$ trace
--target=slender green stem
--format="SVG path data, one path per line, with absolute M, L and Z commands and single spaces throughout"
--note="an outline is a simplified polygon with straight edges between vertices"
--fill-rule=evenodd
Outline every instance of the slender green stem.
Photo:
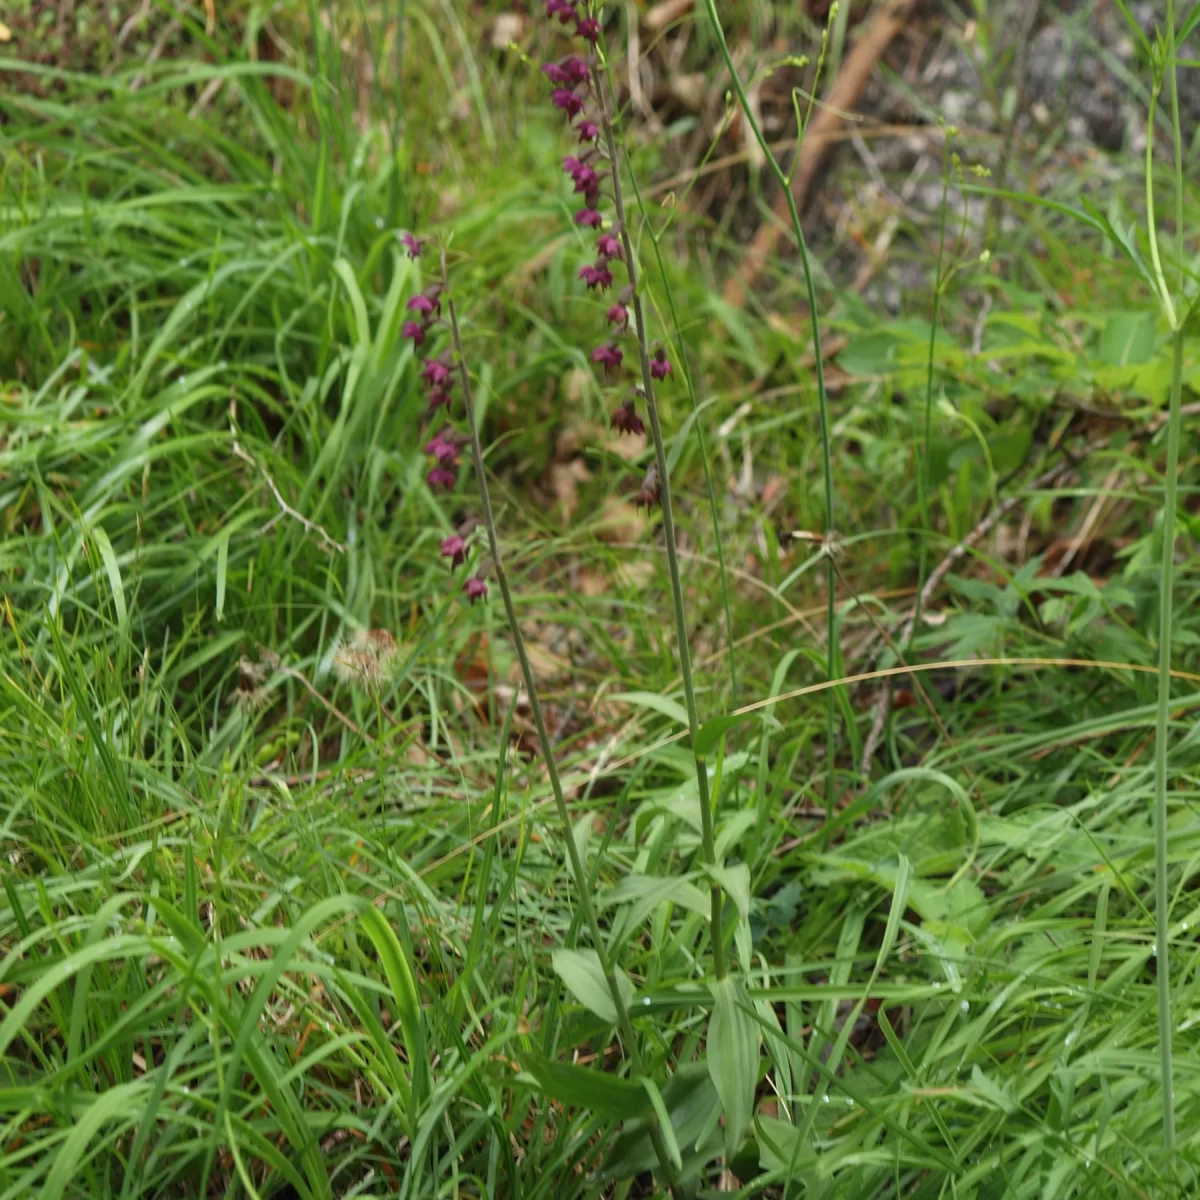
M 637 265 L 624 207 L 618 152 L 606 95 L 598 74 L 594 70 L 592 83 L 598 104 L 610 162 L 616 219 L 628 274 L 644 392 L 655 452 L 661 493 L 661 505 L 677 640 L 677 650 L 690 738 L 693 748 L 701 817 L 702 852 L 709 867 L 717 867 L 713 816 L 706 760 L 694 751 L 700 729 L 692 672 L 681 575 L 677 549 L 668 465 L 650 362 L 643 305 L 639 290 Z M 714 879 L 711 885 L 711 937 L 716 978 L 724 979 L 727 973 L 723 930 L 723 897 L 721 889 Z
M 1167 35 L 1167 68 L 1170 93 L 1173 143 L 1175 235 L 1179 293 L 1182 300 L 1184 294 L 1185 275 L 1184 254 L 1184 214 L 1183 147 L 1177 79 L 1176 48 L 1176 37 L 1173 0 L 1167 0 L 1166 11 Z
M 1174 329 L 1177 323 L 1174 305 L 1169 287 L 1166 281 L 1161 262 L 1157 235 L 1154 200 L 1153 162 L 1155 115 L 1160 86 L 1157 80 L 1151 92 L 1149 105 L 1144 169 L 1147 216 L 1147 233 L 1154 275 L 1161 305 L 1170 327 Z
M 1175 1149 L 1175 1119 L 1173 1090 L 1172 1009 L 1169 963 L 1168 817 L 1167 784 L 1174 558 L 1176 538 L 1177 482 L 1180 439 L 1183 342 L 1182 329 L 1173 333 L 1172 371 L 1168 420 L 1167 455 L 1162 526 L 1162 552 L 1160 585 L 1159 663 L 1155 752 L 1155 924 L 1159 1046 L 1164 1146 L 1169 1169 L 1173 1162 Z
M 1148 240 L 1163 309 L 1172 330 L 1172 366 L 1167 429 L 1167 457 L 1164 481 L 1160 593 L 1159 659 L 1155 745 L 1155 934 L 1160 1086 L 1162 1101 L 1164 1152 L 1168 1176 L 1174 1174 L 1176 1139 L 1174 1092 L 1172 993 L 1170 974 L 1170 924 L 1168 808 L 1167 787 L 1174 560 L 1176 543 L 1178 464 L 1181 435 L 1181 407 L 1184 319 L 1178 317 L 1159 257 L 1153 189 L 1154 112 L 1163 80 L 1156 74 L 1149 107 L 1145 171 Z M 1180 277 L 1180 304 L 1187 302 L 1183 289 L 1183 212 L 1182 143 L 1177 85 L 1174 0 L 1166 0 L 1166 60 L 1164 66 L 1170 90 L 1174 165 L 1174 207 L 1176 254 Z
M 709 19 L 746 120 L 772 172 L 782 189 L 800 255 L 807 293 L 813 345 L 822 449 L 825 502 L 825 535 L 832 541 L 834 533 L 833 477 L 828 397 L 825 381 L 815 289 L 807 247 L 790 182 L 772 151 L 755 118 L 729 49 L 714 0 L 705 0 Z M 827 565 L 827 675 L 830 680 L 834 679 L 837 660 L 836 599 L 834 566 L 831 557 Z M 835 743 L 834 690 L 827 693 L 827 774 L 825 804 L 827 815 L 831 816 L 834 803 Z
M 731 689 L 731 706 L 736 707 L 738 703 L 736 664 L 732 616 L 717 497 L 702 424 L 699 419 L 699 402 L 688 359 L 680 318 L 666 271 L 660 240 L 661 236 L 650 222 L 635 174 L 631 171 L 630 182 L 651 243 L 675 333 L 675 343 L 678 356 L 678 365 L 683 375 L 692 411 L 701 465 L 704 474 L 714 532 L 714 547 L 719 569 L 721 595 L 726 632 Z M 614 112 L 614 124 L 618 115 Z
M 906 651 L 911 644 L 914 632 L 921 625 L 921 597 L 924 587 L 928 556 L 928 538 L 932 531 L 929 507 L 929 493 L 931 481 L 930 447 L 932 428 L 932 416 L 937 326 L 940 318 L 940 304 L 944 282 L 943 278 L 949 172 L 949 138 L 944 149 L 938 251 L 928 350 L 924 415 L 924 441 L 916 473 L 919 509 L 923 533 L 919 543 L 917 592 L 912 625 L 905 646 Z
M 590 880 L 577 848 L 563 789 L 535 683 L 533 672 L 517 616 L 502 556 L 488 487 L 481 443 L 478 435 L 469 375 L 453 298 L 443 293 L 463 390 L 463 398 L 474 469 L 492 561 L 492 569 L 501 594 L 548 775 L 580 907 L 587 925 L 618 1019 L 618 1023 L 633 1073 L 639 1077 L 646 1074 L 636 1035 L 607 950 L 591 895 Z M 672 1180 L 671 1160 L 656 1122 L 651 1121 L 650 1133 L 665 1179 Z M 442 272 L 444 287 L 448 282 L 443 253 Z M 682 1198 L 672 1183 L 672 1194 Z

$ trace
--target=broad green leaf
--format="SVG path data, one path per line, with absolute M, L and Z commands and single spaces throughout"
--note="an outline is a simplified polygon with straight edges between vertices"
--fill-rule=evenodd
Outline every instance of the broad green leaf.
M 662 1090 L 662 1098 L 676 1142 L 683 1159 L 682 1177 L 686 1178 L 696 1173 L 720 1151 L 721 1140 L 718 1126 L 721 1110 L 720 1100 L 714 1088 L 707 1064 L 703 1060 L 686 1064 L 677 1070 Z M 643 1119 L 629 1125 L 615 1141 L 601 1174 L 605 1179 L 627 1179 L 657 1167 L 658 1160 L 649 1136 L 647 1120 Z
M 612 700 L 626 703 L 653 710 L 686 727 L 688 723 L 687 711 L 678 702 L 657 693 L 641 691 L 616 693 L 608 698 Z
M 912 880 L 911 862 L 902 852 L 899 858 L 892 899 L 885 929 L 871 977 L 872 985 L 881 971 L 895 944 L 903 917 L 907 908 Z
M 365 301 L 357 280 L 350 265 L 345 259 L 339 258 L 334 262 L 334 270 L 343 283 L 353 311 L 357 344 L 365 350 L 370 345 L 371 339 L 370 325 Z
M 712 984 L 713 1005 L 708 1026 L 707 1053 L 710 1074 L 724 1111 L 726 1155 L 732 1157 L 740 1148 L 751 1123 L 759 1063 L 759 1025 L 751 1014 L 753 1006 L 744 984 L 738 978 L 727 977 Z
M 997 474 L 1004 475 L 1014 471 L 1024 463 L 1032 443 L 1033 430 L 1028 426 L 1023 426 L 1014 431 L 990 437 L 988 443 L 993 467 Z
M 423 1015 L 412 963 L 395 931 L 380 911 L 369 903 L 360 910 L 359 921 L 375 948 L 390 986 L 413 1077 L 412 1118 L 414 1127 L 420 1107 L 429 1090 L 428 1066 L 426 1060 Z
M 715 851 L 718 861 L 722 860 L 734 849 L 738 846 L 744 834 L 758 823 L 758 813 L 752 809 L 744 809 L 734 813 L 721 825 L 715 840 Z
M 1096 357 L 1103 363 L 1114 366 L 1139 365 L 1148 361 L 1154 353 L 1156 342 L 1155 317 L 1153 312 L 1144 311 L 1116 312 L 1110 315 L 1100 336 L 1096 349 Z
M 705 722 L 698 731 L 694 743 L 694 751 L 698 758 L 707 758 L 726 732 L 741 722 L 760 714 L 756 713 L 734 714 L 714 717 Z
M 214 617 L 217 622 L 223 622 L 227 584 L 229 537 L 226 533 L 218 542 L 216 569 L 216 597 Z
M 652 1101 L 642 1084 L 605 1072 L 553 1061 L 535 1054 L 521 1055 L 521 1065 L 544 1094 L 568 1106 L 601 1113 L 620 1119 L 633 1119 L 650 1110 Z
M 790 1123 L 776 1118 L 759 1117 L 756 1123 L 761 1166 L 764 1170 L 785 1172 L 784 1179 L 794 1178 L 793 1173 L 812 1167 L 817 1158 L 810 1144 L 801 1139 L 799 1129 Z
M 669 1112 L 662 1094 L 653 1080 L 647 1077 L 641 1077 L 641 1083 L 652 1104 L 660 1133 L 674 1172 L 677 1177 L 683 1169 L 683 1161 Z
M 612 1024 L 617 1024 L 618 1014 L 598 957 L 594 950 L 576 950 L 561 948 L 552 951 L 553 968 L 575 999 L 600 1018 Z M 613 967 L 618 989 L 627 1008 L 632 1003 L 633 995 L 632 985 L 619 967 Z
M 747 864 L 740 863 L 730 867 L 704 866 L 705 872 L 713 878 L 734 903 L 742 920 L 748 920 L 750 909 L 750 871 Z
M 90 531 L 92 539 L 100 555 L 111 590 L 119 627 L 123 630 L 127 623 L 127 612 L 124 588 L 115 551 L 105 530 L 96 524 Z
M 755 1000 L 755 1008 L 763 1031 L 764 1046 L 775 1072 L 775 1082 L 779 1093 L 784 1099 L 785 1111 L 789 1106 L 794 1084 L 792 1065 L 792 1056 L 774 1007 L 770 1000 L 766 998 Z
M 631 874 L 597 898 L 597 904 L 602 907 L 617 904 L 630 904 L 626 919 L 629 928 L 637 927 L 655 908 L 664 903 L 675 903 L 708 919 L 710 912 L 710 902 L 708 896 L 686 878 L 676 877 L 656 878 L 639 874 Z

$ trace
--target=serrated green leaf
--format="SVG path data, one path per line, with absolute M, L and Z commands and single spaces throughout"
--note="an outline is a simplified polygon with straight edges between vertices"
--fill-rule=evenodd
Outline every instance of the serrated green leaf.
M 753 1006 L 743 982 L 733 977 L 727 977 L 712 984 L 713 1006 L 708 1026 L 707 1053 L 710 1074 L 724 1111 L 726 1156 L 731 1158 L 740 1148 L 752 1121 L 755 1088 L 757 1084 L 759 1063 L 759 1026 L 751 1013 Z
M 598 957 L 594 950 L 576 950 L 560 948 L 552 952 L 552 967 L 573 996 L 590 1011 L 609 1023 L 616 1024 L 618 1014 Z M 632 1002 L 633 989 L 626 975 L 619 968 L 614 967 L 617 988 L 627 1009 Z

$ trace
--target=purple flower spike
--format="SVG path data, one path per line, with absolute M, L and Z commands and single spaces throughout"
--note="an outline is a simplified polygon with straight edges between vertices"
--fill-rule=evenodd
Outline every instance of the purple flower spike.
M 444 539 L 441 543 L 441 555 L 450 559 L 450 568 L 456 568 L 464 562 L 466 557 L 466 542 L 460 535 L 454 534 Z
M 608 232 L 600 236 L 597 243 L 597 251 L 602 259 L 622 258 L 622 248 L 618 238 Z
M 658 346 L 650 363 L 650 372 L 653 378 L 660 380 L 664 379 L 672 373 L 672 365 L 667 359 L 663 347 Z
M 576 224 L 583 227 L 598 228 L 603 224 L 603 218 L 599 212 L 591 208 L 584 208 L 576 213 L 574 219 Z
M 598 190 L 599 177 L 594 169 L 586 164 L 580 164 L 577 170 L 571 173 L 574 181 L 574 191 L 589 196 L 595 194 Z
M 447 467 L 439 465 L 431 469 L 426 476 L 426 481 L 431 489 L 435 490 L 442 489 L 449 490 L 453 489 L 457 481 L 457 475 L 455 471 Z
M 565 157 L 562 161 L 562 167 L 563 171 L 574 179 L 576 172 L 580 171 L 584 166 L 581 160 L 573 155 Z
M 564 88 L 556 88 L 551 94 L 551 104 L 565 112 L 569 119 L 573 119 L 583 110 L 584 104 L 583 100 L 573 92 Z
M 574 4 L 567 0 L 546 0 L 545 7 L 546 15 L 551 18 L 557 16 L 561 24 L 566 24 L 576 17 Z
M 429 317 L 440 310 L 440 302 L 436 296 L 432 297 L 426 294 L 418 294 L 410 299 L 407 303 L 406 308 L 419 314 L 424 317 Z
M 623 354 L 621 348 L 613 342 L 609 341 L 594 349 L 591 354 L 591 361 L 604 366 L 606 376 L 611 370 L 619 368 L 622 362 Z
M 637 413 L 632 399 L 627 399 L 613 414 L 611 421 L 612 427 L 622 434 L 628 434 L 639 435 L 644 433 L 644 425 Z
M 562 67 L 555 63 L 549 63 L 542 66 L 541 70 L 552 83 L 559 85 L 565 84 L 569 81 L 567 76 Z
M 616 303 L 609 308 L 606 315 L 609 322 L 618 330 L 624 330 L 628 324 L 628 311 L 624 304 Z
M 580 143 L 595 142 L 598 140 L 600 135 L 600 130 L 597 124 L 589 118 L 583 117 L 575 127 L 579 136 Z
M 402 245 L 406 248 L 407 254 L 410 259 L 415 259 L 419 257 L 423 248 L 423 239 L 418 238 L 409 232 L 402 233 L 399 239 Z
M 424 453 L 436 457 L 441 467 L 451 467 L 457 465 L 459 445 L 456 436 L 452 430 L 444 429 L 425 445 Z
M 572 55 L 562 61 L 559 65 L 565 79 L 574 84 L 586 83 L 590 76 L 590 70 L 587 61 L 578 55 Z
M 471 576 L 466 582 L 463 588 L 472 604 L 487 597 L 488 587 L 486 580 L 478 576 Z
M 601 31 L 599 21 L 591 17 L 578 19 L 576 28 L 579 35 L 592 44 L 598 42 Z
M 578 271 L 578 277 L 584 280 L 589 290 L 596 288 L 604 290 L 613 284 L 613 276 L 611 271 L 602 261 L 596 264 L 584 266 Z
M 433 388 L 438 389 L 442 388 L 450 378 L 451 374 L 450 365 L 441 359 L 426 359 L 421 372 L 421 379 Z
M 403 324 L 401 333 L 404 338 L 413 340 L 415 345 L 421 345 L 425 339 L 425 328 L 422 324 L 412 321 L 408 321 Z

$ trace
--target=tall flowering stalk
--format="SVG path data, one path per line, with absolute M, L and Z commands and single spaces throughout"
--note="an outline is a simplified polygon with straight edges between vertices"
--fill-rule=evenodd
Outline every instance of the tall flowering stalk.
M 600 30 L 595 19 L 581 15 L 570 0 L 547 0 L 547 14 L 567 24 L 574 21 L 576 33 L 585 44 L 585 55 L 573 54 L 541 68 L 552 85 L 551 103 L 565 113 L 584 151 L 565 157 L 562 166 L 585 201 L 573 220 L 578 227 L 598 230 L 595 262 L 584 266 L 577 272 L 588 288 L 603 291 L 615 285 L 614 268 L 623 271 L 627 282 L 607 312 L 611 335 L 591 352 L 591 361 L 603 367 L 606 380 L 619 375 L 624 356 L 619 337 L 633 335 L 640 371 L 640 383 L 613 414 L 612 425 L 622 432 L 641 432 L 644 426 L 636 407 L 639 400 L 644 403 L 656 456 L 635 499 L 640 504 L 661 506 L 682 685 L 694 760 L 701 815 L 702 852 L 707 867 L 717 868 L 712 804 L 706 759 L 695 751 L 700 725 L 694 686 L 667 457 L 655 387 L 674 373 L 663 347 L 650 348 L 635 250 L 627 221 L 621 177 L 621 149 L 603 80 L 605 64 L 598 47 Z M 723 895 L 714 877 L 711 887 L 711 935 L 715 974 L 719 981 L 727 975 L 723 926 Z M 606 185 L 611 192 L 614 219 L 609 225 L 600 209 Z
M 405 326 L 405 335 L 421 346 L 437 322 L 448 326 L 452 351 L 426 360 L 420 375 L 429 392 L 428 416 L 433 417 L 444 407 L 448 422 L 452 415 L 454 384 L 461 384 L 464 435 L 449 423 L 423 447 L 434 462 L 425 479 L 431 488 L 455 488 L 458 478 L 459 454 L 464 446 L 469 448 L 481 508 L 480 518 L 469 518 L 441 543 L 441 552 L 453 570 L 464 564 L 471 553 L 475 532 L 482 527 L 490 556 L 466 577 L 463 589 L 471 603 L 487 598 L 489 573 L 499 588 L 522 675 L 565 844 L 578 899 L 617 1017 L 617 1023 L 634 1077 L 645 1078 L 645 1067 L 634 1027 L 607 948 L 591 895 L 591 881 L 574 839 L 569 812 L 502 555 L 477 426 L 469 373 L 454 302 L 449 292 L 445 250 L 441 250 L 441 280 L 411 300 L 408 307 L 420 317 Z M 675 1165 L 656 1118 L 648 1126 L 651 1140 L 673 1197 L 683 1200 L 674 1183 Z M 423 244 L 409 233 L 403 240 L 413 258 L 421 255 Z

